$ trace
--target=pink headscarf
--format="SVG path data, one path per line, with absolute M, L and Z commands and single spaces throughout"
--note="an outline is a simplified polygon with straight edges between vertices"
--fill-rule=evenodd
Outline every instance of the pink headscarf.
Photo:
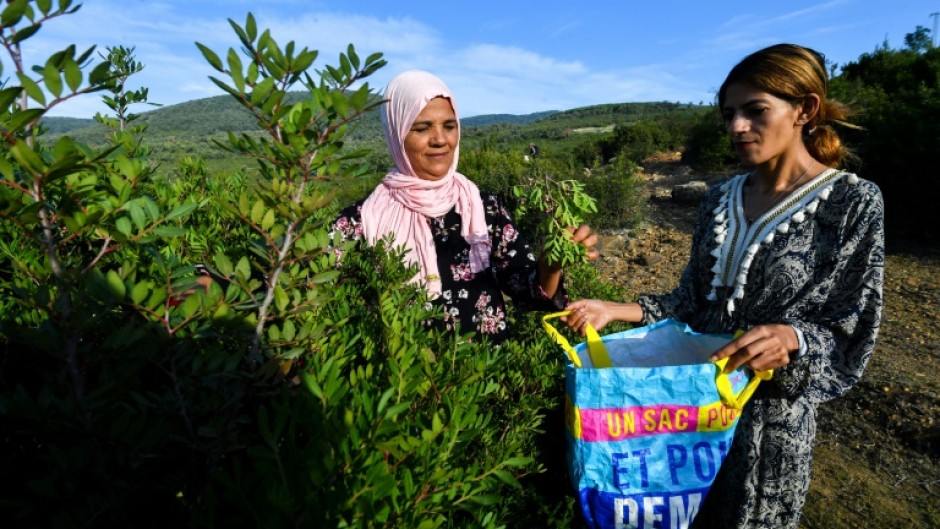
M 424 71 L 407 71 L 390 80 L 385 92 L 387 102 L 380 113 L 389 151 L 395 165 L 364 203 L 361 210 L 363 229 L 366 240 L 373 244 L 387 234 L 394 235 L 393 246 L 405 246 L 407 250 L 406 259 L 408 263 L 418 262 L 421 271 L 411 282 L 425 282 L 428 290 L 434 297 L 441 294 L 441 284 L 436 251 L 428 220 L 443 216 L 453 208 L 461 215 L 461 234 L 471 246 L 470 255 L 471 272 L 480 273 L 489 266 L 490 243 L 483 205 L 479 190 L 476 185 L 456 170 L 460 147 L 455 148 L 453 163 L 447 175 L 436 181 L 422 179 L 416 175 L 405 152 L 404 141 L 418 115 L 433 98 L 442 97 L 449 101 L 459 122 L 459 116 L 451 92 L 439 78 Z

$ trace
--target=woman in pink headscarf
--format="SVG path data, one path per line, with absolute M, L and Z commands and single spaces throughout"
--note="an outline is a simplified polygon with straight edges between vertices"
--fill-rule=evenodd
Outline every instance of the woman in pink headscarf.
M 505 339 L 507 332 L 503 292 L 519 307 L 528 310 L 559 310 L 567 304 L 561 268 L 538 259 L 520 236 L 500 199 L 495 195 L 480 191 L 475 184 L 457 171 L 460 131 L 456 105 L 448 87 L 434 75 L 421 71 L 407 71 L 394 78 L 385 91 L 386 102 L 380 113 L 388 147 L 395 165 L 367 199 L 343 210 L 334 223 L 334 230 L 348 240 L 364 239 L 370 244 L 391 234 L 395 245 L 407 248 L 406 260 L 418 264 L 420 271 L 412 281 L 425 286 L 434 300 L 443 306 L 445 328 L 474 331 L 496 343 Z M 592 248 L 597 239 L 586 225 L 574 232 L 574 240 L 586 246 L 591 259 L 598 254 Z

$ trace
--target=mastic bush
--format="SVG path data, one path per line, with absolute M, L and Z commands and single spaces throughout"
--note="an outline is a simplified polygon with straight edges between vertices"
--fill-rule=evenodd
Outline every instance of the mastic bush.
M 7 485 L 0 501 L 8 524 L 25 527 L 132 526 L 213 527 L 491 527 L 527 525 L 533 515 L 573 520 L 571 495 L 564 469 L 562 354 L 541 332 L 533 315 L 517 315 L 514 338 L 499 348 L 428 329 L 426 321 L 440 317 L 421 291 L 405 283 L 412 275 L 397 250 L 337 243 L 328 232 L 338 177 L 361 177 L 364 153 L 343 148 L 348 127 L 377 101 L 365 79 L 385 63 L 377 53 L 361 60 L 351 45 L 333 65 L 311 70 L 318 53 L 289 44 L 282 47 L 249 16 L 243 26 L 230 21 L 244 54 L 230 49 L 224 59 L 201 44 L 199 48 L 218 76 L 211 79 L 251 113 L 259 131 L 217 139 L 217 145 L 253 169 L 215 174 L 200 156 L 181 159 L 175 168 L 157 177 L 144 126 L 122 130 L 121 118 L 100 120 L 109 133 L 106 145 L 91 148 L 66 136 L 46 139 L 38 123 L 44 114 L 65 100 L 95 92 L 111 94 L 115 113 L 129 121 L 128 105 L 146 102 L 146 91 L 122 100 L 128 63 L 139 71 L 132 48 L 87 70 L 94 52 L 67 48 L 47 58 L 34 79 L 27 65 L 14 61 L 18 82 L 0 88 L 0 414 L 0 463 Z M 75 10 L 68 4 L 14 0 L 3 7 L 0 40 L 22 58 L 21 44 L 44 25 Z M 572 271 L 569 288 L 598 279 Z M 286 91 L 299 87 L 305 97 L 286 99 Z
M 903 49 L 890 49 L 887 44 L 842 66 L 842 72 L 832 80 L 832 95 L 857 112 L 849 121 L 862 128 L 856 129 L 832 125 L 856 155 L 847 168 L 877 183 L 883 192 L 887 211 L 886 226 L 889 244 L 905 241 L 914 243 L 913 247 L 937 244 L 937 222 L 930 212 L 940 198 L 940 180 L 923 176 L 935 173 L 936 146 L 940 143 L 940 47 L 930 46 L 928 37 L 925 45 L 918 45 L 927 30 L 919 27 L 921 31 L 906 35 L 908 46 Z
M 685 149 L 682 155 L 682 162 L 689 165 L 697 170 L 706 172 L 722 169 L 738 160 L 732 148 L 727 133 L 716 110 L 713 108 L 707 112 L 703 113 L 690 130 L 685 145 Z

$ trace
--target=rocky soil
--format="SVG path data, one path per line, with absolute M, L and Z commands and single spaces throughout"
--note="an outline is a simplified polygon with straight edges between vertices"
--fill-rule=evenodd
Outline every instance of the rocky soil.
M 940 332 L 937 327 L 940 314 L 940 249 L 893 250 L 889 245 L 886 272 L 884 320 L 875 353 L 860 384 L 841 399 L 820 407 L 813 479 L 800 529 L 878 527 L 940 527 L 940 366 Z M 726 179 L 728 174 L 699 175 L 679 163 L 676 156 L 664 155 L 649 160 L 644 167 L 647 222 L 632 232 L 603 233 L 599 245 L 602 255 L 597 264 L 601 277 L 626 286 L 630 296 L 638 293 L 666 291 L 674 287 L 688 257 L 696 198 L 707 186 Z

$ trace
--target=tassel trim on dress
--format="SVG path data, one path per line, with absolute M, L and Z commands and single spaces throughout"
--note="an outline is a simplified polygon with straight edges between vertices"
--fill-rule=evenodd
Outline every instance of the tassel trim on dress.
M 859 180 L 856 175 L 828 169 L 794 192 L 791 197 L 764 215 L 752 224 L 748 224 L 743 214 L 742 187 L 747 175 L 740 175 L 722 185 L 719 205 L 712 210 L 714 225 L 713 231 L 715 248 L 709 254 L 717 259 L 711 270 L 713 277 L 710 283 L 712 288 L 705 298 L 710 301 L 718 301 L 718 287 L 728 287 L 733 292 L 725 301 L 725 310 L 729 316 L 735 311 L 735 301 L 743 298 L 751 264 L 762 246 L 770 245 L 777 236 L 789 233 L 793 227 L 807 221 L 817 213 L 821 202 L 828 200 L 835 183 L 844 175 L 848 184 L 855 185 Z M 738 254 L 744 246 L 745 240 L 750 241 L 743 253 Z

